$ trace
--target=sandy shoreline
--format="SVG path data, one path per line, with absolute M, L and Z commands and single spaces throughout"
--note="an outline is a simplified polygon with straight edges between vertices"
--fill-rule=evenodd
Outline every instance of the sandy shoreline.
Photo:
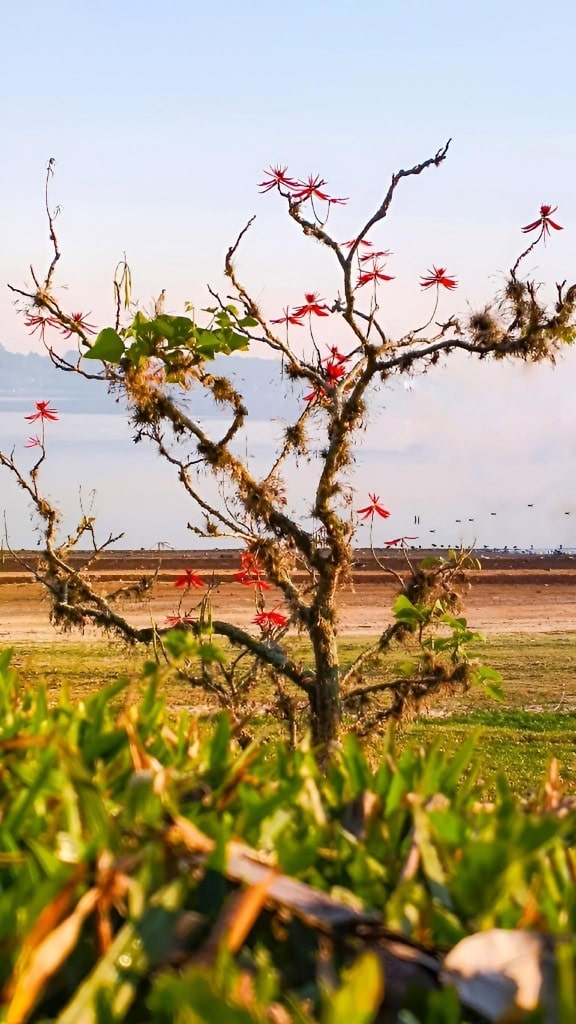
M 489 634 L 563 632 L 576 630 L 576 559 L 547 556 L 494 556 L 484 560 L 483 571 L 471 574 L 472 586 L 465 599 L 463 611 L 472 627 Z M 152 620 L 163 626 L 167 616 L 176 612 L 182 592 L 174 589 L 174 580 L 184 567 L 192 567 L 206 575 L 214 575 L 219 582 L 213 597 L 214 615 L 247 627 L 255 615 L 252 592 L 231 580 L 237 565 L 237 552 L 215 552 L 163 552 L 159 576 L 151 598 L 143 602 L 129 602 L 123 607 L 127 618 L 136 625 L 149 625 Z M 16 562 L 5 557 L 0 569 L 0 645 L 16 642 L 64 642 L 81 634 L 61 634 L 50 625 L 45 593 Z M 340 631 L 342 635 L 376 635 L 390 620 L 390 606 L 398 585 L 377 571 L 366 552 L 358 552 L 352 582 L 340 596 Z M 129 581 L 158 566 L 158 554 L 154 552 L 109 552 L 94 576 L 104 587 L 113 581 Z M 181 608 L 193 611 L 201 596 L 201 591 L 194 591 Z M 281 601 L 281 595 L 272 589 L 267 595 L 267 605 L 271 607 Z M 103 634 L 88 628 L 83 635 L 86 640 L 99 640 Z M 397 569 L 402 569 L 401 553 L 394 553 L 389 562 Z

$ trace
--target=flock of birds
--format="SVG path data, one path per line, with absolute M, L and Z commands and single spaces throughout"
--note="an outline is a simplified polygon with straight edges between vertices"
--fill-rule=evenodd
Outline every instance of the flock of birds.
M 463 518 L 455 518 L 454 522 L 457 524 L 472 523 L 476 522 L 475 517 L 465 517 Z M 421 523 L 420 514 L 414 514 L 414 525 L 419 526 Z M 531 510 L 535 507 L 533 502 L 529 502 L 526 507 Z M 445 547 L 445 545 L 439 545 L 431 541 L 431 547 Z M 498 514 L 495 510 L 489 513 L 490 517 L 496 517 Z M 569 516 L 573 513 L 569 510 L 563 512 L 563 516 Z M 436 534 L 436 528 L 431 528 L 427 531 L 431 534 Z M 559 548 L 563 548 L 561 544 Z

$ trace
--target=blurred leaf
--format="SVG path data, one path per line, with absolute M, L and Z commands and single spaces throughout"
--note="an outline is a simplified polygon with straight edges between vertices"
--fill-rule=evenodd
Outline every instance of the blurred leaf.
M 384 980 L 382 968 L 378 957 L 370 952 L 360 956 L 353 965 L 342 974 L 343 983 L 337 990 L 324 996 L 321 1019 L 323 1024 L 370 1024 L 375 1021 L 384 996 Z
M 83 355 L 83 359 L 96 359 L 101 360 L 115 364 L 119 363 L 124 354 L 125 348 L 124 343 L 116 331 L 112 328 L 104 328 L 97 336 L 93 344 Z

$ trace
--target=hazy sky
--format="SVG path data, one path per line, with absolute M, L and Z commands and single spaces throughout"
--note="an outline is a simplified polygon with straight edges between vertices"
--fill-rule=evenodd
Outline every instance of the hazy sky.
M 414 306 L 424 306 L 417 277 L 434 262 L 459 275 L 461 289 L 443 308 L 463 309 L 493 292 L 523 241 L 519 228 L 537 215 L 541 203 L 559 204 L 558 218 L 567 228 L 532 260 L 536 272 L 548 281 L 576 270 L 576 132 L 573 46 L 576 35 L 576 7 L 571 1 L 499 0 L 406 0 L 292 1 L 285 6 L 259 0 L 198 2 L 25 0 L 3 6 L 0 105 L 3 143 L 0 281 L 23 282 L 30 261 L 41 267 L 49 251 L 42 211 L 42 181 L 47 158 L 58 161 L 52 199 L 63 207 L 59 227 L 64 255 L 58 275 L 71 309 L 91 309 L 100 323 L 109 316 L 110 272 L 125 249 L 132 263 L 137 294 L 146 301 L 166 286 L 171 310 L 185 297 L 204 304 L 206 282 L 219 283 L 223 251 L 251 213 L 259 217 L 239 260 L 244 277 L 272 314 L 282 305 L 299 301 L 305 287 L 333 296 L 339 282 L 331 255 L 299 235 L 274 194 L 259 197 L 255 187 L 269 163 L 286 163 L 296 176 L 320 172 L 336 194 L 352 197 L 330 222 L 336 237 L 349 238 L 381 199 L 393 170 L 430 155 L 451 135 L 454 147 L 445 166 L 403 186 L 388 223 L 373 235 L 382 248 L 392 249 L 389 323 L 411 323 Z M 9 293 L 1 288 L 0 339 L 10 348 L 28 349 L 30 342 L 13 314 Z
M 459 291 L 442 297 L 441 313 L 461 312 L 493 295 L 524 241 L 519 228 L 537 216 L 541 203 L 558 204 L 557 220 L 566 227 L 532 257 L 529 268 L 544 281 L 576 277 L 576 130 L 573 75 L 576 7 L 571 0 L 481 0 L 345 0 L 275 5 L 261 0 L 197 2 L 27 0 L 3 7 L 0 105 L 3 145 L 1 164 L 0 341 L 13 350 L 39 349 L 19 324 L 5 282 L 24 283 L 29 262 L 42 269 L 50 253 L 42 205 L 43 172 L 49 156 L 57 160 L 52 196 L 62 209 L 58 224 L 63 254 L 58 277 L 64 307 L 91 312 L 101 326 L 111 317 L 111 271 L 125 250 L 132 265 L 136 293 L 145 303 L 166 286 L 168 311 L 177 311 L 184 298 L 205 305 L 207 283 L 222 286 L 221 267 L 224 250 L 253 212 L 259 217 L 239 257 L 240 274 L 270 315 L 301 300 L 305 289 L 333 298 L 340 284 L 331 254 L 298 234 L 275 194 L 259 196 L 256 185 L 270 163 L 285 163 L 296 177 L 321 172 L 335 195 L 351 196 L 348 206 L 335 210 L 329 226 L 337 239 L 351 238 L 382 198 L 393 170 L 433 154 L 450 136 L 455 141 L 444 167 L 402 185 L 389 219 L 372 236 L 379 246 L 394 251 L 384 324 L 394 331 L 413 324 L 431 302 L 418 288 L 418 276 L 433 264 L 445 266 L 460 279 Z M 562 409 L 555 399 L 553 371 L 542 371 L 547 382 L 531 391 L 523 368 L 506 376 L 506 401 L 516 404 L 515 423 L 543 421 L 542 446 L 550 445 L 556 416 L 561 423 L 563 460 L 551 476 L 542 447 L 530 458 L 537 486 L 559 490 L 559 502 L 572 501 L 576 456 L 576 420 L 567 380 L 576 383 L 576 352 L 562 364 Z M 480 425 L 496 366 L 483 379 L 466 451 L 482 455 L 484 438 Z M 454 399 L 453 385 L 477 371 L 470 361 L 461 361 L 442 378 L 438 410 Z M 342 336 L 340 326 L 331 325 L 326 341 Z M 417 390 L 409 416 L 418 419 Z

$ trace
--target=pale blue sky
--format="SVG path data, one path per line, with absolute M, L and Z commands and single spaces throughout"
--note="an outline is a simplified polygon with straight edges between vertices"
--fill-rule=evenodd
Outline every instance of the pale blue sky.
M 258 196 L 255 185 L 270 162 L 287 163 L 297 177 L 320 171 L 336 194 L 350 195 L 350 204 L 333 217 L 334 234 L 349 237 L 382 196 L 392 170 L 431 154 L 451 135 L 454 149 L 444 167 L 404 186 L 388 223 L 375 239 L 394 251 L 391 326 L 404 326 L 404 313 L 421 303 L 416 276 L 433 263 L 447 265 L 462 280 L 455 307 L 484 298 L 499 281 L 488 276 L 509 266 L 521 243 L 520 226 L 536 216 L 541 202 L 559 204 L 558 218 L 569 228 L 533 261 L 541 277 L 565 276 L 576 263 L 574 71 L 575 5 L 571 2 L 426 0 L 302 2 L 188 2 L 26 0 L 3 9 L 0 114 L 4 142 L 1 169 L 2 247 L 0 281 L 21 282 L 31 259 L 40 266 L 48 252 L 41 200 L 43 170 L 50 155 L 58 161 L 52 199 L 63 207 L 59 227 L 64 251 L 59 280 L 69 286 L 71 308 L 92 308 L 100 320 L 107 318 L 110 270 L 124 249 L 132 263 L 137 291 L 144 301 L 167 285 L 172 309 L 185 297 L 203 302 L 205 281 L 218 283 L 223 250 L 247 217 L 257 211 L 258 222 L 240 257 L 248 281 L 272 313 L 284 302 L 297 302 L 305 286 L 333 294 L 338 283 L 329 255 L 302 239 L 284 218 L 276 195 Z M 4 288 L 0 293 L 0 339 L 11 348 L 29 347 Z
M 384 326 L 396 331 L 413 325 L 429 308 L 430 296 L 421 294 L 417 277 L 434 263 L 459 276 L 459 291 L 442 297 L 441 314 L 460 313 L 494 294 L 524 241 L 519 227 L 536 217 L 541 203 L 558 204 L 557 220 L 566 227 L 533 255 L 529 265 L 539 280 L 576 279 L 576 135 L 574 71 L 576 8 L 572 0 L 437 0 L 333 0 L 329 2 L 148 2 L 144 0 L 23 0 L 3 6 L 0 63 L 0 120 L 4 145 L 0 171 L 0 342 L 16 350 L 40 349 L 18 322 L 5 282 L 25 282 L 29 262 L 42 269 L 50 253 L 42 205 L 43 171 L 49 156 L 57 161 L 52 197 L 63 208 L 58 227 L 63 253 L 57 280 L 69 290 L 58 293 L 65 308 L 93 312 L 91 319 L 102 326 L 111 316 L 111 271 L 125 250 L 132 265 L 136 293 L 145 304 L 165 286 L 169 311 L 177 311 L 185 298 L 204 306 L 206 282 L 220 286 L 224 250 L 253 212 L 259 217 L 239 256 L 240 274 L 270 315 L 302 300 L 302 291 L 316 289 L 331 299 L 340 283 L 331 254 L 300 236 L 274 193 L 259 197 L 256 185 L 270 163 L 285 163 L 297 178 L 316 171 L 328 180 L 333 194 L 351 196 L 348 206 L 334 211 L 330 229 L 339 240 L 351 238 L 382 198 L 393 170 L 430 156 L 452 135 L 452 150 L 444 166 L 402 186 L 388 220 L 373 236 L 380 247 L 394 250 Z M 514 402 L 519 452 L 498 470 L 498 451 L 489 452 L 492 478 L 483 484 L 481 470 L 465 481 L 472 500 L 491 500 L 510 485 L 510 464 L 521 467 L 510 499 L 520 504 L 544 492 L 551 508 L 540 523 L 539 542 L 576 544 L 571 518 L 557 534 L 559 507 L 575 507 L 576 419 L 573 401 L 555 412 L 555 371 L 516 369 L 496 384 L 491 428 Z M 486 396 L 500 368 L 479 374 L 474 407 L 463 410 L 462 452 L 482 462 Z M 442 432 L 441 406 L 458 408 L 457 383 L 476 373 L 469 360 L 457 360 L 453 368 L 434 375 L 439 391 L 435 421 Z M 563 403 L 576 387 L 576 351 L 559 368 Z M 419 417 L 417 389 L 406 405 L 411 433 L 423 435 L 435 426 Z M 556 414 L 562 424 L 562 446 L 551 461 L 542 453 L 553 449 Z M 435 487 L 433 467 L 419 467 L 421 485 Z M 531 448 L 521 449 L 522 422 L 530 423 Z M 341 328 L 331 321 L 325 341 L 342 339 Z M 500 541 L 511 542 L 516 514 L 511 511 L 510 530 Z M 475 425 L 468 443 L 464 416 Z

